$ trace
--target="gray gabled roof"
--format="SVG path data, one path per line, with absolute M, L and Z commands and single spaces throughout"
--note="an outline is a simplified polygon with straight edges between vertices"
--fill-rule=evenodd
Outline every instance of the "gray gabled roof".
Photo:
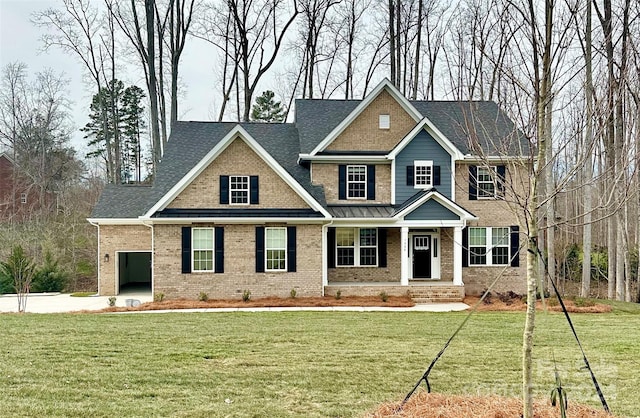
M 143 215 L 156 203 L 197 164 L 206 156 L 209 151 L 225 137 L 238 123 L 226 122 L 187 122 L 179 121 L 174 126 L 162 159 L 158 165 L 156 178 L 152 187 L 141 193 L 133 187 L 111 185 L 105 189 L 92 214 L 91 218 L 133 218 Z M 312 186 L 308 170 L 297 163 L 300 151 L 297 127 L 291 124 L 241 123 L 239 124 L 320 204 L 325 205 L 323 189 L 319 186 Z
M 412 101 L 410 102 L 423 117 L 427 117 L 463 154 L 479 155 L 481 150 L 488 156 L 525 156 L 530 155 L 529 143 L 525 136 L 517 128 L 505 113 L 492 101 Z M 361 100 L 321 100 L 299 99 L 296 103 L 296 123 L 300 136 L 300 148 L 302 153 L 309 153 L 356 108 Z
M 152 187 L 144 186 L 125 186 L 107 185 L 92 213 L 91 218 L 136 218 L 144 214 L 155 204 L 215 147 L 238 123 L 232 122 L 181 122 L 175 124 L 161 161 L 157 167 L 157 175 Z M 361 100 L 296 100 L 296 122 L 292 124 L 239 123 L 319 204 L 327 207 L 322 187 L 312 185 L 308 168 L 298 164 L 299 155 L 309 153 L 358 106 Z M 529 156 L 528 141 L 496 104 L 488 101 L 464 102 L 429 101 L 412 101 L 411 103 L 422 115 L 427 117 L 463 154 L 478 155 L 480 148 L 489 156 Z M 363 212 L 354 211 L 345 207 L 334 207 L 330 209 L 337 217 L 371 215 L 377 218 L 381 213 L 370 214 L 370 208 Z

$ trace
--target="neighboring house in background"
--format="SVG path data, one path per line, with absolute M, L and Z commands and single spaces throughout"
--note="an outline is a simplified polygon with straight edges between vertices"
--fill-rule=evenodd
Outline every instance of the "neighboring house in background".
M 295 123 L 280 124 L 208 122 L 179 122 L 175 125 L 152 186 L 106 186 L 89 222 L 98 227 L 99 293 L 114 296 L 129 282 L 146 282 L 154 292 L 169 298 L 197 298 L 202 291 L 210 298 L 239 298 L 246 289 L 254 296 L 288 296 L 293 288 L 299 296 L 350 295 L 407 294 L 429 300 L 459 300 L 466 294 L 479 294 L 502 271 L 504 276 L 495 290 L 525 292 L 525 257 L 519 253 L 521 238 L 516 213 L 507 204 L 528 184 L 528 142 L 494 102 L 409 101 L 386 79 L 362 100 L 297 100 Z
M 20 173 L 13 159 L 5 152 L 0 152 L 0 221 L 6 221 L 10 219 L 22 221 L 30 217 L 32 213 L 40 208 L 38 196 L 28 185 L 28 183 Z

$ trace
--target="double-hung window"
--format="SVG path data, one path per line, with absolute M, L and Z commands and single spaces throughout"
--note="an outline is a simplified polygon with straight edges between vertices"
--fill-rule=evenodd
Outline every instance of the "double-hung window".
M 366 199 L 367 195 L 367 166 L 363 165 L 349 165 L 347 168 L 347 199 Z
M 490 167 L 477 167 L 477 182 L 478 198 L 496 198 L 496 166 Z
M 214 257 L 214 228 L 192 228 L 192 271 L 207 272 L 214 272 L 214 267 L 213 263 Z
M 507 227 L 481 228 L 483 227 L 469 227 L 469 265 L 509 265 L 510 257 L 509 253 L 510 249 L 510 229 Z
M 236 204 L 240 205 L 249 204 L 249 176 L 230 176 L 229 178 L 230 204 Z
M 378 262 L 378 249 L 377 228 L 336 228 L 336 266 L 377 266 Z
M 415 177 L 414 186 L 416 188 L 428 188 L 433 186 L 433 161 L 414 161 L 414 173 Z
M 287 229 L 284 227 L 267 227 L 265 230 L 265 245 L 266 267 L 266 271 L 287 271 Z

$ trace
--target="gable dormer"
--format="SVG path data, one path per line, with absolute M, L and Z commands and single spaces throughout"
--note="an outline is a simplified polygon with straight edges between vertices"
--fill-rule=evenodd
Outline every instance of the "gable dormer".
M 385 79 L 368 95 L 364 98 L 356 108 L 321 141 L 310 154 L 310 156 L 337 153 L 345 154 L 350 152 L 359 153 L 367 151 L 379 152 L 392 150 L 422 117 L 409 101 L 397 90 L 389 80 Z
M 387 158 L 392 160 L 393 183 L 392 202 L 396 204 L 401 204 L 419 192 L 434 189 L 447 198 L 453 200 L 455 199 L 455 161 L 464 158 L 462 154 L 433 124 L 426 116 L 411 130 L 389 154 Z

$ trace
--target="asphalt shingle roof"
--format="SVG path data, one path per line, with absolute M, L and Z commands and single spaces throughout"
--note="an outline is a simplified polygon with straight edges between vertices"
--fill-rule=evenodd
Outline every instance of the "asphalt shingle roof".
M 238 124 L 234 122 L 190 122 L 182 121 L 175 124 L 162 159 L 157 168 L 157 175 L 153 186 L 125 186 L 107 185 L 92 213 L 91 218 L 135 218 L 144 214 L 193 168 L 221 140 Z M 299 153 L 308 154 L 341 122 L 358 106 L 361 100 L 296 100 L 296 121 L 292 124 L 243 123 L 239 124 L 318 202 L 327 207 L 322 187 L 312 185 L 308 168 L 298 164 Z M 469 102 L 413 101 L 412 105 L 424 116 L 428 117 L 445 136 L 465 154 L 477 154 L 480 149 L 490 156 L 509 155 L 529 155 L 528 141 L 495 103 L 486 101 Z M 380 217 L 391 211 L 391 207 L 359 209 L 348 209 L 344 206 L 334 206 L 329 209 L 337 217 Z

